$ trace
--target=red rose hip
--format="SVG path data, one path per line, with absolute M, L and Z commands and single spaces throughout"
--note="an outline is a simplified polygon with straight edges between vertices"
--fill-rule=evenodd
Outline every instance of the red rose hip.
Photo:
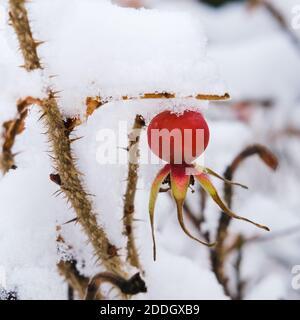
M 171 111 L 165 111 L 159 114 L 152 119 L 149 125 L 147 133 L 148 137 L 148 143 L 150 148 L 155 155 L 171 164 L 188 164 L 200 156 L 207 147 L 209 140 L 209 128 L 204 118 L 200 112 L 186 110 L 181 114 L 172 113 Z

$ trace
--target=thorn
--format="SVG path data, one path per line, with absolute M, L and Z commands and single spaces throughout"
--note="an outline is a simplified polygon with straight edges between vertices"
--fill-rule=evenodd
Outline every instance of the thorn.
M 77 217 L 76 217 L 62 224 L 64 225 L 74 222 L 76 222 L 74 223 L 78 222 L 79 218 Z
M 45 41 L 40 41 L 36 40 L 35 39 L 34 44 L 36 48 L 41 45 L 45 43 Z
M 51 91 L 51 94 L 55 96 L 55 95 L 60 93 L 63 91 L 61 90 L 57 91 Z
M 129 152 L 129 148 L 127 147 L 116 147 L 119 149 L 123 150 L 127 152 Z
M 131 221 L 136 222 L 145 222 L 145 220 L 143 219 L 139 219 L 133 218 L 133 220 Z
M 48 156 L 52 159 L 56 161 L 56 158 L 50 154 L 48 152 Z
M 39 117 L 38 121 L 41 121 L 44 117 L 46 114 L 45 112 Z
M 89 193 L 85 193 L 87 196 L 96 197 L 96 195 L 94 194 Z
M 13 153 L 12 156 L 15 157 L 22 153 L 24 151 L 20 151 Z
M 61 190 L 57 190 L 57 191 L 53 193 L 53 196 L 57 197 L 56 198 L 62 194 L 63 192 Z
M 72 143 L 83 138 L 83 136 L 79 137 L 71 139 L 70 138 L 70 143 Z

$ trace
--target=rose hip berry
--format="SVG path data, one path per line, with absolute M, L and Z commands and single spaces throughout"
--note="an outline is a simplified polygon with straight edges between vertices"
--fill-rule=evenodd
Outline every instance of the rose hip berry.
M 171 164 L 180 164 L 184 163 L 189 164 L 203 153 L 207 146 L 209 141 L 209 129 L 207 123 L 201 113 L 194 111 L 185 111 L 181 114 L 172 113 L 171 111 L 164 111 L 153 118 L 149 124 L 147 134 L 149 147 L 155 155 Z
M 204 118 L 201 113 L 194 111 L 184 111 L 180 116 L 170 111 L 164 111 L 153 118 L 149 125 L 147 134 L 149 147 L 158 157 L 168 162 L 158 173 L 152 184 L 149 202 L 149 213 L 152 233 L 153 245 L 153 251 L 154 261 L 156 258 L 156 250 L 154 230 L 154 212 L 157 196 L 161 189 L 161 184 L 168 182 L 174 199 L 176 203 L 178 221 L 185 234 L 194 240 L 208 246 L 213 246 L 215 243 L 207 243 L 191 235 L 184 224 L 183 213 L 183 206 L 186 196 L 188 188 L 193 181 L 198 181 L 202 188 L 210 195 L 213 200 L 219 207 L 223 213 L 231 217 L 249 222 L 262 229 L 269 230 L 266 226 L 258 224 L 246 218 L 236 215 L 222 200 L 210 179 L 209 175 L 220 179 L 229 184 L 238 185 L 244 188 L 247 188 L 240 184 L 227 180 L 212 170 L 206 167 L 202 167 L 192 162 L 203 153 L 208 144 L 209 138 L 209 128 Z

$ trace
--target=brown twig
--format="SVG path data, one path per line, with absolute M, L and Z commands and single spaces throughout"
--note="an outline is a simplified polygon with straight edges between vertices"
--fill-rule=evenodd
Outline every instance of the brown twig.
M 27 12 L 25 6 L 25 0 L 9 0 L 9 14 L 11 23 L 13 27 L 18 38 L 18 40 L 24 59 L 24 66 L 27 71 L 31 71 L 37 69 L 41 69 L 41 65 L 40 60 L 37 54 L 37 47 L 43 42 L 35 41 L 33 38 L 29 23 L 29 18 L 28 20 Z
M 243 300 L 244 295 L 244 291 L 246 284 L 245 280 L 242 279 L 241 270 L 241 268 L 243 257 L 244 239 L 242 235 L 239 235 L 238 240 L 236 246 L 236 251 L 237 255 L 236 260 L 234 264 L 235 277 L 236 285 L 236 291 L 233 297 L 234 300 Z
M 75 291 L 80 299 L 84 299 L 86 290 L 88 286 L 90 279 L 82 275 L 77 268 L 77 262 L 73 255 L 72 250 L 73 249 L 71 245 L 67 244 L 61 232 L 62 227 L 58 225 L 56 229 L 57 231 L 57 239 L 56 237 L 58 256 L 63 257 L 57 264 L 58 272 L 64 279 L 68 285 L 68 300 L 74 300 L 74 293 Z M 101 300 L 103 299 L 100 291 L 98 291 L 94 299 Z
M 87 109 L 86 112 L 88 116 L 90 115 L 97 109 L 105 104 L 116 101 L 142 100 L 155 99 L 173 99 L 178 97 L 175 93 L 163 92 L 154 92 L 152 93 L 143 93 L 139 95 L 135 96 L 131 96 L 125 95 L 121 97 L 113 97 L 103 98 L 99 96 L 91 97 L 87 97 L 86 102 Z M 227 92 L 223 95 L 199 94 L 187 96 L 188 97 L 180 97 L 183 98 L 193 98 L 197 100 L 210 100 L 214 101 L 227 100 L 231 97 Z
M 199 227 L 202 221 L 202 217 L 199 218 L 192 210 L 188 202 L 186 200 L 183 205 L 183 207 L 185 214 L 196 229 L 199 229 Z
M 287 35 L 291 40 L 293 44 L 294 44 L 299 52 L 300 54 L 300 41 L 297 35 L 290 29 L 289 24 L 284 16 L 280 11 L 274 4 L 267 0 L 248 0 L 250 8 L 252 8 L 260 5 L 260 6 L 264 7 L 271 16 L 276 22 L 279 26 Z
M 250 106 L 259 106 L 266 109 L 270 108 L 274 105 L 274 101 L 271 99 L 253 99 L 247 98 L 249 99 L 236 100 L 232 100 L 225 102 L 224 101 L 224 105 L 229 106 L 237 105 Z
M 241 267 L 243 256 L 243 251 L 246 245 L 260 242 L 271 241 L 284 237 L 291 236 L 296 234 L 300 232 L 300 226 L 298 225 L 286 229 L 275 232 L 271 235 L 265 236 L 255 236 L 248 238 L 246 238 L 240 234 L 236 238 L 232 245 L 226 249 L 226 255 L 233 252 L 236 252 L 236 257 L 234 265 L 235 278 L 236 286 L 236 291 L 232 298 L 236 300 L 242 300 L 244 295 L 244 291 L 246 284 L 245 280 L 242 279 L 241 272 Z
M 263 242 L 276 240 L 283 237 L 293 236 L 298 233 L 300 233 L 300 225 L 297 225 L 286 229 L 275 232 L 271 235 L 265 236 L 254 236 L 249 238 L 245 238 L 244 240 L 245 244 L 249 244 Z
M 72 259 L 74 260 L 69 261 L 65 261 L 61 260 L 57 265 L 60 274 L 66 281 L 71 289 L 75 291 L 78 295 L 80 299 L 84 299 L 89 282 L 90 281 L 88 277 L 83 276 L 78 270 L 76 266 L 76 260 Z M 98 290 L 94 298 L 97 300 L 102 300 L 103 298 L 100 292 Z
M 31 97 L 27 97 L 27 98 L 19 100 L 17 104 L 17 115 L 15 119 L 10 120 L 3 123 L 3 135 L 2 133 L 3 140 L 2 151 L 0 155 L 0 170 L 5 174 L 11 169 L 16 169 L 15 159 L 15 155 L 12 151 L 17 135 L 21 134 L 25 127 L 25 121 L 28 113 L 28 109 L 30 105 L 35 104 L 40 104 L 41 100 Z
M 283 129 L 272 133 L 271 134 L 270 138 L 272 141 L 276 141 L 276 140 L 281 138 L 288 137 L 300 138 L 300 128 L 295 127 L 291 126 L 288 126 Z
M 25 7 L 25 0 L 9 0 L 9 13 L 11 25 L 12 25 L 17 36 L 19 44 L 24 60 L 24 68 L 28 71 L 32 71 L 37 69 L 41 69 L 41 64 L 37 52 L 37 46 L 42 43 L 34 40 L 32 34 L 30 27 L 26 8 Z M 4 131 L 4 144 L 2 149 L 2 153 L 0 161 L 0 169 L 5 173 L 10 169 L 15 167 L 14 156 L 11 150 L 14 143 L 16 135 L 21 133 L 24 128 L 24 124 L 27 113 L 28 106 L 36 102 L 28 100 L 33 99 L 29 97 L 18 103 L 18 115 L 16 119 L 3 123 Z
M 219 282 L 223 287 L 225 292 L 228 296 L 233 297 L 229 289 L 228 284 L 228 279 L 225 273 L 224 266 L 227 255 L 226 256 L 227 250 L 225 245 L 225 241 L 228 235 L 228 228 L 231 221 L 231 218 L 225 214 L 222 214 L 220 218 L 217 233 L 217 243 L 215 247 L 211 251 L 211 256 L 212 268 Z M 237 156 L 233 161 L 230 166 L 228 166 L 223 176 L 228 180 L 232 181 L 235 173 L 245 159 L 254 155 L 258 155 L 263 162 L 269 167 L 275 171 L 278 165 L 278 161 L 275 155 L 269 150 L 265 147 L 257 144 L 248 147 Z M 224 183 L 224 197 L 227 204 L 230 209 L 232 206 L 232 198 L 233 192 L 232 185 Z
M 109 272 L 103 272 L 94 276 L 89 283 L 86 293 L 85 300 L 94 300 L 97 293 L 101 284 L 106 282 L 110 283 L 120 289 L 121 293 L 128 295 L 132 295 L 140 293 L 144 293 L 148 291 L 147 290 L 145 283 L 141 278 L 139 273 L 137 273 L 127 280 L 119 276 Z
M 137 187 L 138 177 L 138 170 L 139 166 L 138 162 L 139 158 L 139 143 L 141 130 L 145 126 L 145 122 L 144 118 L 140 115 L 136 115 L 132 131 L 129 135 L 129 143 L 128 148 L 129 156 L 128 171 L 127 184 L 126 191 L 124 197 L 123 219 L 124 227 L 124 233 L 127 237 L 127 259 L 131 265 L 139 269 L 141 269 L 138 253 L 135 242 L 133 231 L 133 219 L 135 207 L 134 206 L 135 196 Z

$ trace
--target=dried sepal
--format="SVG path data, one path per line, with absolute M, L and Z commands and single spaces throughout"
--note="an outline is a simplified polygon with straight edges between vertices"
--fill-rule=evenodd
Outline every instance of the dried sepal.
M 153 257 L 155 261 L 156 259 L 156 247 L 154 229 L 154 213 L 157 196 L 160 190 L 160 187 L 165 178 L 170 174 L 170 170 L 171 166 L 168 164 L 161 169 L 154 180 L 152 184 L 149 201 L 149 213 L 151 228 L 153 244 Z
M 183 214 L 183 204 L 185 200 L 187 192 L 190 182 L 191 176 L 186 173 L 186 166 L 181 166 L 173 165 L 171 169 L 171 174 L 170 176 L 172 193 L 176 203 L 178 220 L 181 227 L 185 234 L 192 239 L 204 245 L 209 246 L 214 246 L 216 243 L 209 243 L 202 241 L 190 234 L 186 227 L 184 223 Z
M 206 167 L 203 167 L 199 165 L 195 165 L 196 170 L 200 172 L 202 172 L 215 177 L 221 180 L 227 184 L 233 185 L 241 187 L 245 189 L 249 189 L 248 188 L 247 186 L 240 183 L 234 182 L 223 177 L 211 169 Z
M 233 218 L 245 221 L 250 223 L 258 227 L 267 231 L 271 231 L 270 230 L 269 228 L 265 226 L 252 221 L 244 217 L 239 216 L 237 215 L 227 207 L 220 197 L 216 189 L 210 180 L 206 173 L 201 173 L 196 175 L 195 176 L 195 177 L 204 189 L 218 205 L 223 212 L 229 216 Z

